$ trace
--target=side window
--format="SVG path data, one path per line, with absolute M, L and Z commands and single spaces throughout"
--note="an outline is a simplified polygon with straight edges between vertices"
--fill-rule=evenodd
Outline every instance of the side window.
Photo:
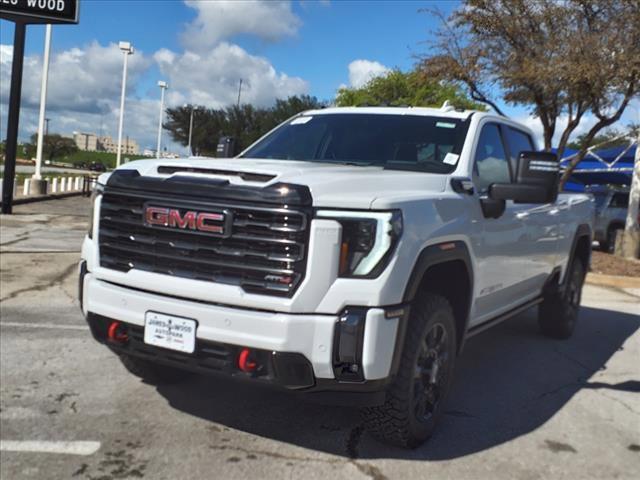
M 474 182 L 480 192 L 485 192 L 492 183 L 511 183 L 509 167 L 504 147 L 498 126 L 494 124 L 487 124 L 482 129 L 476 150 L 475 161 Z
M 509 148 L 512 166 L 515 172 L 517 164 L 517 159 L 522 151 L 531 151 L 535 150 L 531 137 L 523 132 L 507 126 L 506 131 L 507 141 Z
M 610 203 L 610 207 L 613 208 L 622 208 L 626 209 L 628 208 L 629 198 L 629 194 L 625 193 L 617 193 L 615 194 L 614 194 Z

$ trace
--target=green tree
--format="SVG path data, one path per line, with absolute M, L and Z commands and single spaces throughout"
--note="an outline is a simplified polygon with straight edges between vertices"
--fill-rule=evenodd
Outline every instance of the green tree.
M 639 126 L 631 124 L 633 125 L 629 125 L 626 132 L 615 129 L 609 129 L 605 130 L 588 141 L 586 132 L 578 136 L 571 142 L 567 143 L 567 148 L 578 150 L 595 146 L 598 148 L 610 148 L 629 145 L 629 137 L 637 138 Z
M 276 100 L 275 104 L 272 108 L 268 110 L 267 120 L 268 124 L 265 126 L 272 128 L 285 121 L 291 117 L 303 111 L 318 109 L 325 105 L 316 98 L 317 97 L 306 95 L 299 96 L 291 96 L 284 100 L 280 99 Z
M 43 136 L 43 157 L 51 161 L 55 159 L 74 154 L 79 150 L 75 142 L 72 138 L 64 137 L 58 134 L 52 134 Z M 31 143 L 25 146 L 25 153 L 28 158 L 32 158 L 36 156 L 37 140 L 37 134 L 33 134 L 31 137 Z
M 224 110 L 209 109 L 199 106 L 194 106 L 190 105 L 185 107 L 169 108 L 166 111 L 168 120 L 163 124 L 163 128 L 168 130 L 173 140 L 185 146 L 188 146 L 189 140 L 189 133 L 191 113 L 193 108 L 193 127 L 191 147 L 192 149 L 191 154 L 197 154 L 209 156 L 214 156 L 219 137 L 223 135 L 223 132 L 226 127 L 226 116 Z
M 444 82 L 431 79 L 419 71 L 404 72 L 395 69 L 384 75 L 372 78 L 361 88 L 343 88 L 338 91 L 336 102 L 337 106 L 356 106 L 373 105 L 396 106 L 408 105 L 413 106 L 440 107 L 446 101 L 456 107 L 468 109 L 484 109 L 484 106 L 469 99 L 461 87 L 450 82 Z
M 569 177 L 573 169 L 585 156 L 587 147 L 599 133 L 619 121 L 631 99 L 637 96 L 640 88 L 640 3 L 636 0 L 536 0 L 466 0 L 447 19 L 438 11 L 428 11 L 441 17 L 442 25 L 428 54 L 423 56 L 420 68 L 429 76 L 459 83 L 467 88 L 473 99 L 487 103 L 500 111 L 489 92 L 497 92 L 507 103 L 526 106 L 542 123 L 545 149 L 550 149 L 561 117 L 568 119 L 558 144 L 558 155 L 562 157 L 570 137 L 589 112 L 597 121 L 586 133 L 580 150 L 563 174 L 563 184 Z
M 194 120 L 192 138 L 192 153 L 215 157 L 218 140 L 223 136 L 231 136 L 235 138 L 237 150 L 244 149 L 260 137 L 290 117 L 302 111 L 318 108 L 323 105 L 314 97 L 304 95 L 302 96 L 293 96 L 283 100 L 277 100 L 271 108 L 259 108 L 246 104 L 238 106 L 231 106 L 224 109 L 209 109 L 199 106 L 194 112 Z M 192 106 L 170 108 L 166 110 L 168 120 L 164 123 L 163 127 L 168 130 L 173 140 L 187 147 L 189 132 L 189 125 Z
M 234 137 L 236 141 L 236 148 L 239 150 L 250 144 L 264 132 L 268 131 L 267 111 L 263 109 L 258 109 L 248 104 L 228 107 L 225 111 L 226 117 L 225 135 Z

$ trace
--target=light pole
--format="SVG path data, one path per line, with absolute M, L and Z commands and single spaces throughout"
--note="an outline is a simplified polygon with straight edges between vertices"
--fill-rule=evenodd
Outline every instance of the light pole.
M 116 165 L 119 168 L 121 162 L 122 144 L 122 140 L 124 117 L 124 110 L 126 87 L 127 72 L 128 56 L 134 54 L 134 49 L 130 42 L 125 42 L 121 41 L 119 44 L 119 49 L 123 52 L 124 56 L 123 76 L 122 81 L 122 86 L 119 121 L 117 154 Z
M 50 56 L 52 27 L 50 23 L 46 25 L 45 40 L 43 62 L 41 90 L 37 143 L 37 147 L 35 171 L 30 183 L 32 193 L 45 194 L 47 189 L 46 181 L 42 180 L 41 172 L 45 126 L 45 115 L 47 92 L 49 64 Z M 48 120 L 46 134 L 48 135 Z
M 161 97 L 159 119 L 158 131 L 157 146 L 157 158 L 160 159 L 161 155 L 161 145 L 162 129 L 162 125 L 164 105 L 164 97 L 165 91 L 168 87 L 168 83 L 164 81 L 158 81 L 158 85 L 161 90 Z
M 191 106 L 190 121 L 189 131 L 188 142 L 188 150 L 189 156 L 193 156 L 192 149 L 192 136 L 193 128 L 194 116 L 194 112 L 200 108 L 197 106 Z M 185 107 L 187 106 L 186 104 Z

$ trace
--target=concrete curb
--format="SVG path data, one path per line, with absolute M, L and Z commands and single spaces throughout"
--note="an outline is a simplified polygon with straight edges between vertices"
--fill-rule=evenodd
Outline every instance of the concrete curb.
M 609 275 L 593 273 L 589 273 L 586 278 L 586 283 L 592 285 L 619 288 L 640 288 L 640 277 L 634 277 Z
M 77 196 L 82 195 L 83 191 L 74 191 L 72 192 L 66 192 L 51 194 L 36 196 L 14 198 L 13 205 L 17 205 L 49 200 L 59 199 L 73 196 Z M 0 200 L 0 206 L 2 203 Z

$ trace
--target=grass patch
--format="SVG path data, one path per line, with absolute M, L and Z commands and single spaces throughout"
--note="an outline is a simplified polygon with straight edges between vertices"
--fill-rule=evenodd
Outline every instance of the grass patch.
M 108 168 L 115 168 L 117 156 L 115 153 L 78 151 L 73 154 L 55 159 L 56 162 L 67 163 L 74 165 L 78 165 L 84 163 L 88 165 L 95 162 L 99 162 L 103 164 Z M 122 157 L 123 163 L 128 159 L 131 161 L 147 158 L 141 155 L 127 155 L 123 154 Z

